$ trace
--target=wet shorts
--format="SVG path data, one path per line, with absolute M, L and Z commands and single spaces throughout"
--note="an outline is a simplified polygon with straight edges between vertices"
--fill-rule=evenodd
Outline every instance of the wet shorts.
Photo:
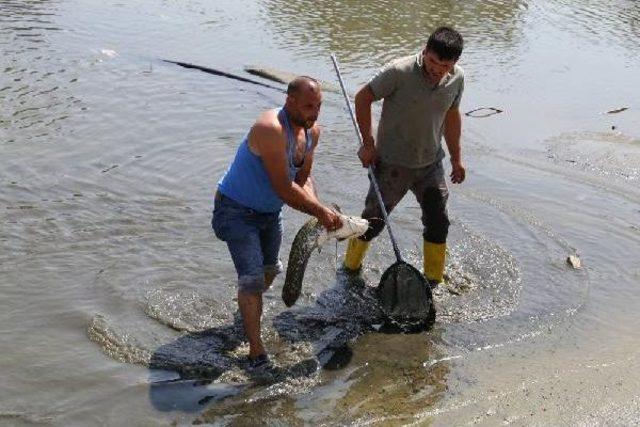
M 238 287 L 241 292 L 258 293 L 265 291 L 265 282 L 264 275 L 270 273 L 275 275 L 282 272 L 282 263 L 277 259 L 282 238 L 282 228 L 281 213 L 261 213 L 236 202 L 218 191 L 215 198 L 212 222 L 212 227 L 217 237 L 226 242 L 238 275 Z

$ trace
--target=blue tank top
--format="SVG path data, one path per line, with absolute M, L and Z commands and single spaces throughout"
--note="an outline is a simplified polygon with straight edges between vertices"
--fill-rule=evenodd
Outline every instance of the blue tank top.
M 284 203 L 276 193 L 272 186 L 260 156 L 256 155 L 249 149 L 248 134 L 243 140 L 236 153 L 234 160 L 218 183 L 218 191 L 237 202 L 259 212 L 271 213 L 278 212 L 282 207 Z M 296 139 L 285 108 L 283 106 L 278 113 L 278 119 L 285 129 L 286 139 L 286 150 L 288 161 L 288 176 L 291 183 L 302 166 L 294 165 L 294 153 L 296 145 Z M 312 144 L 312 139 L 309 131 L 305 129 L 306 144 L 304 156 L 310 151 Z

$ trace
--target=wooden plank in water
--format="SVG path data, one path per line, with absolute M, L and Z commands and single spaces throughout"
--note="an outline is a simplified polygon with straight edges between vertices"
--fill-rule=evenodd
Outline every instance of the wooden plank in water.
M 281 92 L 285 92 L 284 89 L 275 87 L 271 85 L 242 77 L 231 73 L 215 69 L 199 65 L 176 61 L 166 60 L 162 60 L 165 62 L 175 64 L 185 68 L 194 69 L 205 72 L 211 74 L 229 78 L 269 88 L 274 89 Z
M 245 66 L 245 71 L 249 73 L 266 79 L 285 84 L 287 84 L 296 77 L 300 75 L 268 67 L 258 66 Z M 323 90 L 338 93 L 341 91 L 338 86 L 329 82 L 318 80 L 320 83 Z M 309 76 L 314 78 L 313 76 Z

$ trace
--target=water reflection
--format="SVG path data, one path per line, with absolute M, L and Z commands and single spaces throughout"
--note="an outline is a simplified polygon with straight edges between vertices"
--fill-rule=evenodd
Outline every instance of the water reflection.
M 397 56 L 414 52 L 424 44 L 429 33 L 438 26 L 446 24 L 455 26 L 465 37 L 467 54 L 479 51 L 500 54 L 495 57 L 502 61 L 510 59 L 506 54 L 522 37 L 523 15 L 528 9 L 526 1 L 499 0 L 464 2 L 441 1 L 425 2 L 419 1 L 387 0 L 375 2 L 363 2 L 352 0 L 337 2 L 318 2 L 310 0 L 291 2 L 280 0 L 263 0 L 265 17 L 274 29 L 274 36 L 285 46 L 294 45 L 301 55 L 314 56 L 333 51 L 353 66 L 378 66 Z
M 348 391 L 338 402 L 335 413 L 337 417 L 343 417 L 348 413 L 348 419 L 337 419 L 337 423 L 341 424 L 349 419 L 375 420 L 382 425 L 405 425 L 415 420 L 414 415 L 428 408 L 432 408 L 441 401 L 447 389 L 447 382 L 451 367 L 449 362 L 432 363 L 442 355 L 433 343 L 440 340 L 441 329 L 436 328 L 428 334 L 408 335 L 403 334 L 387 335 L 371 334 L 363 336 L 355 346 L 353 363 L 362 368 L 350 376 L 352 383 Z

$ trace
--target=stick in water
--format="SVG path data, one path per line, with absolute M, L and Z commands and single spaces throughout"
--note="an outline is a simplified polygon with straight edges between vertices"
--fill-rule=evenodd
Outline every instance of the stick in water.
M 287 93 L 284 89 L 264 83 L 254 80 L 250 79 L 226 72 L 203 66 L 192 64 L 176 61 L 166 60 L 162 60 L 165 62 L 175 64 L 185 68 L 195 69 L 211 74 L 229 78 L 248 83 L 265 87 L 276 90 L 283 93 Z

